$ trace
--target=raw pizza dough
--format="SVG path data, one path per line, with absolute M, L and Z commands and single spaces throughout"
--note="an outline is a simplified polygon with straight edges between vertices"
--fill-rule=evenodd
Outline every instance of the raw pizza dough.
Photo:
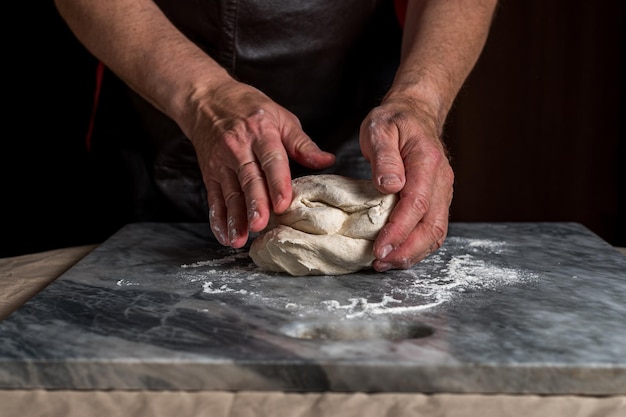
M 253 241 L 249 253 L 253 261 L 263 270 L 288 273 L 294 276 L 315 275 L 339 275 L 353 272 L 371 267 L 373 260 L 373 243 L 379 231 L 384 225 L 397 201 L 397 194 L 384 195 L 380 193 L 369 180 L 357 179 L 328 174 L 330 175 L 313 175 L 297 178 L 292 181 L 293 199 L 289 208 L 282 214 L 273 216 L 266 230 Z

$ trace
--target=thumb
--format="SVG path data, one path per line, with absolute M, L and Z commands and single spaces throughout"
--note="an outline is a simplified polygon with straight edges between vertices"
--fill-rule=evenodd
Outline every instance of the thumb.
M 335 163 L 335 156 L 331 153 L 321 150 L 313 140 L 300 129 L 292 129 L 283 136 L 283 142 L 288 155 L 294 160 L 300 164 L 308 168 L 317 169 L 327 168 Z

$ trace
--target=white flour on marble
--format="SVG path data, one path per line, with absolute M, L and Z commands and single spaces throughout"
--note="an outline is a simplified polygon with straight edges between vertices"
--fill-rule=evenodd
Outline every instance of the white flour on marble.
M 117 287 L 118 286 L 135 286 L 139 285 L 138 283 L 131 280 L 123 279 L 121 279 L 116 282 Z
M 233 250 L 233 253 L 229 255 L 222 258 L 212 260 L 196 262 L 191 264 L 185 264 L 181 265 L 181 268 L 195 268 L 209 266 L 219 266 L 231 264 L 236 263 L 240 259 L 248 259 L 248 253 L 244 251 Z
M 202 285 L 204 293 L 214 294 L 227 293 L 244 294 L 248 294 L 248 291 L 245 289 L 241 289 L 237 290 L 230 287 L 226 284 L 219 286 L 219 288 L 214 288 L 214 285 L 212 281 L 205 281 Z
M 412 284 L 407 287 L 400 287 L 392 289 L 389 294 L 385 294 L 381 302 L 370 302 L 366 299 L 360 298 L 349 299 L 349 303 L 342 305 L 333 299 L 323 303 L 328 310 L 344 310 L 347 318 L 356 318 L 384 314 L 397 314 L 421 311 L 432 308 L 449 301 L 455 297 L 470 290 L 485 289 L 495 289 L 501 286 L 536 278 L 534 274 L 511 268 L 501 267 L 489 264 L 471 255 L 452 256 L 448 262 L 441 260 L 441 255 L 434 255 L 421 262 L 425 265 L 435 263 L 445 263 L 444 269 L 439 269 L 436 277 L 422 273 L 418 270 L 396 271 L 400 275 L 409 275 L 412 279 Z M 404 300 L 414 299 L 418 296 L 422 303 L 415 305 L 402 305 Z
M 479 290 L 493 290 L 506 285 L 536 279 L 536 275 L 528 271 L 497 265 L 484 260 L 485 257 L 491 258 L 508 250 L 506 242 L 493 240 L 449 237 L 446 245 L 411 269 L 394 271 L 394 280 L 403 284 L 395 286 L 387 284 L 388 288 L 382 297 L 374 300 L 356 296 L 342 301 L 331 299 L 322 301 L 316 306 L 305 306 L 297 300 L 280 300 L 268 298 L 253 290 L 252 285 L 260 278 L 269 276 L 258 269 L 250 259 L 245 251 L 232 251 L 223 258 L 181 265 L 182 270 L 179 277 L 190 282 L 201 282 L 203 294 L 223 294 L 242 295 L 253 297 L 265 304 L 291 311 L 301 311 L 317 309 L 333 313 L 339 313 L 348 319 L 374 316 L 384 314 L 400 314 L 427 310 L 452 300 L 467 292 Z M 456 247 L 455 252 L 462 248 L 464 253 L 460 255 L 448 255 L 449 247 Z M 315 277 L 301 278 L 294 279 L 316 279 Z
M 230 282 L 241 283 L 243 278 L 250 278 L 264 274 L 252 263 L 247 251 L 239 250 L 230 250 L 228 255 L 221 258 L 187 264 L 183 264 L 180 266 L 183 270 L 188 269 L 189 273 L 181 273 L 178 275 L 191 282 L 203 281 L 203 292 L 215 294 L 229 292 L 239 292 L 223 285 L 214 288 L 212 282 L 206 280 L 212 277 L 221 278 L 228 278 Z
M 383 314 L 394 314 L 411 312 L 425 310 L 440 304 L 440 302 L 423 304 L 416 306 L 401 306 L 397 304 L 402 304 L 402 300 L 397 299 L 389 295 L 385 294 L 380 302 L 371 302 L 364 298 L 350 298 L 348 304 L 342 305 L 337 300 L 328 300 L 321 303 L 328 311 L 345 310 L 345 318 L 351 319 Z

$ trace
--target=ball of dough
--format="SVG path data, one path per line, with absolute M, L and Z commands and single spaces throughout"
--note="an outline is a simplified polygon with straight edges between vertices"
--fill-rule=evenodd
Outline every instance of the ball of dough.
M 370 180 L 358 179 L 330 174 L 326 175 L 313 175 L 297 178 L 292 181 L 293 199 L 289 208 L 279 215 L 273 215 L 269 225 L 252 243 L 249 254 L 252 259 L 261 269 L 276 272 L 285 272 L 293 276 L 316 275 L 337 275 L 346 274 L 371 267 L 373 260 L 373 242 L 397 202 L 397 194 L 381 194 L 374 186 Z

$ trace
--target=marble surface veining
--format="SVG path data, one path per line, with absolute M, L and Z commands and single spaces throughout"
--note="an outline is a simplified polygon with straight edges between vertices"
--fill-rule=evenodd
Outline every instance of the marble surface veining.
M 579 394 L 626 394 L 626 257 L 584 227 L 575 223 L 451 223 L 445 246 L 409 270 L 380 273 L 365 271 L 344 276 L 293 277 L 259 271 L 245 250 L 224 249 L 211 236 L 208 224 L 139 223 L 127 225 L 0 324 L 0 388 L 342 391 Z

